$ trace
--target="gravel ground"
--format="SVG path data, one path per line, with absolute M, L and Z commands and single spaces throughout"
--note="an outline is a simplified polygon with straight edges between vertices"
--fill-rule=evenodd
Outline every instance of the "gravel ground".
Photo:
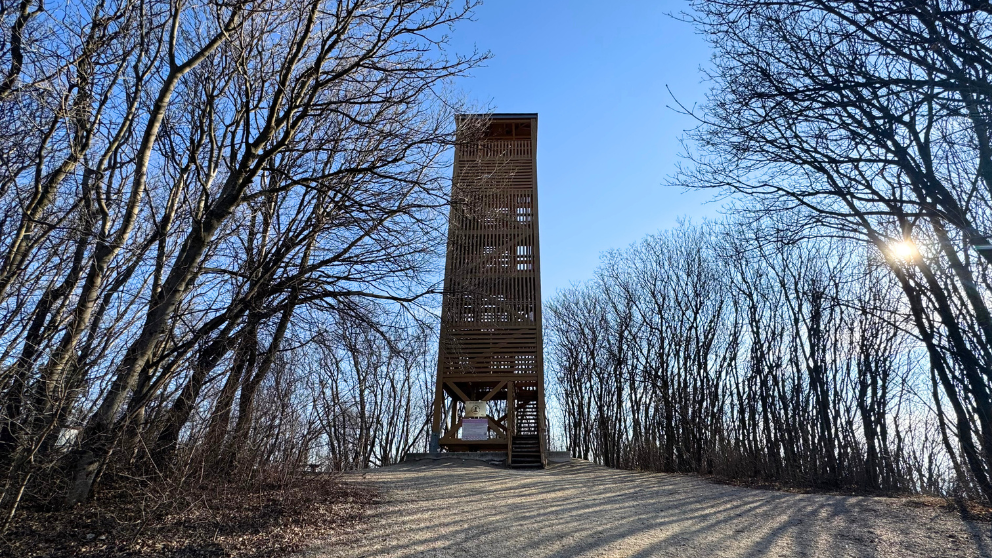
M 369 482 L 382 491 L 382 500 L 368 525 L 306 552 L 307 558 L 366 557 L 583 557 L 600 556 L 623 557 L 675 556 L 682 557 L 992 557 L 992 533 L 988 524 L 963 521 L 953 513 L 909 499 L 797 494 L 722 485 L 687 476 L 619 471 L 575 461 L 543 470 L 511 470 L 480 464 L 447 461 L 423 464 L 403 464 L 376 470 L 354 480 Z

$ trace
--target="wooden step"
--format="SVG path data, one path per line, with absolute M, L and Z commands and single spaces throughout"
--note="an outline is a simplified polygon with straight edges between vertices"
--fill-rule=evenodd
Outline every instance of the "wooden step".
M 540 444 L 540 440 L 536 432 L 536 427 L 534 433 L 519 434 L 513 437 L 512 442 L 512 456 L 510 466 L 512 468 L 539 468 L 543 467 Z
M 525 401 L 517 400 L 515 422 L 515 433 L 511 442 L 511 460 L 509 464 L 510 468 L 542 468 L 543 464 L 539 434 L 539 426 L 537 416 L 537 401 L 535 400 Z M 536 389 L 532 392 L 536 395 Z

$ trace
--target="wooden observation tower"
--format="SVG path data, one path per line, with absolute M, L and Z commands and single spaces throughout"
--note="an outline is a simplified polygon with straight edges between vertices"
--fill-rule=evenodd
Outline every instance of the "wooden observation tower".
M 510 467 L 543 467 L 546 463 L 546 444 L 543 369 L 543 353 L 536 169 L 537 114 L 459 115 L 457 124 L 460 138 L 455 153 L 432 434 L 432 451 L 506 451 Z

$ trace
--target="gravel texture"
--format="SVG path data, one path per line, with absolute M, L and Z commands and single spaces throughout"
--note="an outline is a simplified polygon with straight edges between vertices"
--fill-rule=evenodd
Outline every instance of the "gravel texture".
M 509 470 L 478 463 L 444 462 L 393 465 L 353 479 L 370 483 L 382 491 L 382 499 L 368 524 L 306 552 L 308 558 L 365 557 L 583 557 L 594 556 L 631 557 L 667 556 L 678 557 L 992 557 L 992 535 L 989 524 L 965 521 L 946 509 L 924 504 L 918 499 L 863 497 L 788 493 L 723 485 L 689 476 L 619 471 L 576 461 L 542 470 Z

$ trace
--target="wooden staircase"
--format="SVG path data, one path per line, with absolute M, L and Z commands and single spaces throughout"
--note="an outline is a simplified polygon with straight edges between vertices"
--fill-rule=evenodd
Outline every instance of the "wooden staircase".
M 511 457 L 509 465 L 512 468 L 539 468 L 543 467 L 538 420 L 538 404 L 536 399 L 520 399 L 515 401 L 514 405 L 515 425 L 514 434 L 511 440 Z

